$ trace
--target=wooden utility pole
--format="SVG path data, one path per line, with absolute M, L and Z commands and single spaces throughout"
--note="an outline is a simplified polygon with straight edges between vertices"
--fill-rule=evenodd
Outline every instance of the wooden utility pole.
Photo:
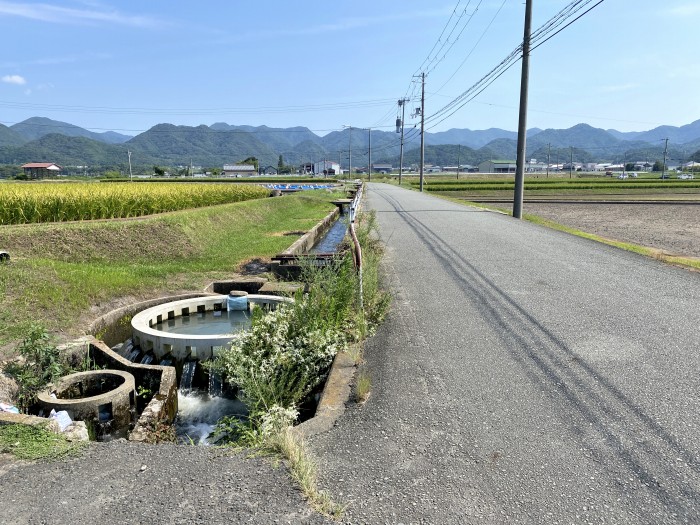
M 404 98 L 399 100 L 398 103 L 402 110 L 402 113 L 400 125 L 400 155 L 399 178 L 399 187 L 402 183 L 403 161 L 404 137 L 404 125 L 405 109 L 405 105 L 409 100 Z
M 531 30 L 532 0 L 526 0 L 524 31 L 522 50 L 522 60 L 521 83 L 517 151 L 515 185 L 513 207 L 513 217 L 521 220 L 522 216 L 526 148 L 527 116 L 529 73 L 529 62 Z
M 371 164 L 371 128 L 369 128 L 368 131 L 368 181 L 371 182 L 372 165 Z
M 421 82 L 422 86 L 421 91 L 421 133 L 420 156 L 420 192 L 423 192 L 424 184 L 424 135 L 425 131 L 424 129 L 425 87 L 425 74 L 423 71 L 421 74 Z

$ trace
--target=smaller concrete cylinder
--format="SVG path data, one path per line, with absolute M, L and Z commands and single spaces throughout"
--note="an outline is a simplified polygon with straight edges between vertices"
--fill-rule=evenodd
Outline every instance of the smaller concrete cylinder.
M 132 420 L 132 415 L 136 400 L 135 381 L 132 374 L 117 370 L 99 370 L 70 374 L 59 379 L 55 385 L 49 385 L 48 389 L 39 393 L 37 397 L 40 405 L 47 411 L 53 409 L 57 411 L 65 410 L 73 420 L 94 421 L 112 437 L 126 437 Z M 98 437 L 102 434 L 98 430 Z

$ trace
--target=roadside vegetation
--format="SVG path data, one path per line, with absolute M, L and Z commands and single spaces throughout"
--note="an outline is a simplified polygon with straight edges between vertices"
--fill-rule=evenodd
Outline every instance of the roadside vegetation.
M 304 450 L 303 441 L 288 429 L 297 421 L 302 406 L 325 380 L 335 355 L 357 344 L 374 331 L 385 315 L 389 304 L 388 293 L 381 291 L 377 272 L 382 249 L 372 235 L 374 215 L 364 215 L 359 237 L 363 246 L 363 270 L 362 304 L 359 295 L 359 276 L 349 253 L 330 265 L 320 268 L 307 265 L 301 280 L 307 285 L 308 293 L 297 292 L 294 304 L 284 305 L 272 312 L 256 316 L 251 330 L 235 341 L 211 363 L 210 368 L 239 389 L 239 395 L 250 411 L 247 418 L 226 417 L 219 422 L 215 431 L 215 441 L 250 447 L 282 455 L 287 461 L 292 474 L 316 509 L 328 515 L 335 515 L 339 509 L 327 496 L 316 489 L 315 466 Z
M 62 376 L 75 372 L 86 370 L 90 368 L 90 363 L 84 359 L 71 362 L 71 356 L 60 352 L 49 333 L 40 325 L 34 324 L 29 327 L 28 333 L 22 342 L 18 345 L 17 350 L 21 360 L 7 362 L 2 371 L 14 379 L 17 384 L 16 402 L 21 412 L 28 413 L 37 400 L 37 395 L 42 389 Z

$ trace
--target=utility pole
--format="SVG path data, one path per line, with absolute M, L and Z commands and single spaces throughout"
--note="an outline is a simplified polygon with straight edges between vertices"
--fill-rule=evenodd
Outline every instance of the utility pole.
M 573 162 L 573 148 L 574 147 L 570 146 L 570 170 L 569 168 L 570 179 L 572 178 Z
M 525 162 L 526 150 L 527 116 L 529 73 L 529 64 L 531 29 L 532 0 L 526 0 L 523 44 L 522 51 L 521 88 L 520 96 L 519 119 L 516 168 L 513 210 L 513 218 L 522 219 Z
M 349 130 L 349 173 L 352 178 L 352 171 L 351 152 L 351 133 L 352 127 L 350 127 Z
M 457 180 L 459 180 L 460 164 L 461 146 L 461 144 L 458 144 L 458 149 L 457 168 Z
M 421 91 L 421 134 L 420 157 L 420 192 L 423 192 L 424 184 L 424 122 L 425 90 L 425 72 L 421 72 L 421 82 L 422 86 Z
M 352 136 L 351 134 L 352 130 L 352 126 L 348 126 L 344 125 L 343 128 L 347 128 L 349 133 L 348 137 L 348 141 L 349 165 L 349 172 L 350 176 L 352 176 L 352 172 L 351 151 L 351 140 Z
M 667 155 L 668 144 L 669 138 L 664 138 L 666 139 L 661 139 L 665 141 L 664 155 L 662 169 L 662 178 L 665 178 L 665 171 L 666 167 Z
M 400 124 L 400 132 L 401 136 L 400 141 L 400 155 L 399 178 L 399 187 L 402 183 L 403 161 L 404 133 L 404 127 L 405 107 L 405 103 L 409 101 L 409 99 L 403 98 L 398 101 L 398 105 L 402 110 L 402 114 Z M 397 134 L 399 131 L 397 128 Z
M 369 128 L 368 131 L 368 144 L 369 142 L 368 149 L 368 182 L 371 182 L 372 165 L 371 164 L 371 128 Z
M 128 158 L 129 168 L 130 182 L 133 182 L 132 170 L 131 161 L 131 153 L 132 152 L 128 151 Z
M 550 162 L 551 154 L 551 143 L 548 143 L 548 155 L 547 159 L 546 176 L 548 179 L 549 173 Z

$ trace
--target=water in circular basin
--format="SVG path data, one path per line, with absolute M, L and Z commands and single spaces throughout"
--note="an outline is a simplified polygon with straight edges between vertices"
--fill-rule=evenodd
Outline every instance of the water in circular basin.
M 205 313 L 198 313 L 187 316 L 181 316 L 166 320 L 161 323 L 156 324 L 154 328 L 161 331 L 174 334 L 195 335 L 210 335 L 233 334 L 251 327 L 250 313 L 247 311 L 208 311 Z

